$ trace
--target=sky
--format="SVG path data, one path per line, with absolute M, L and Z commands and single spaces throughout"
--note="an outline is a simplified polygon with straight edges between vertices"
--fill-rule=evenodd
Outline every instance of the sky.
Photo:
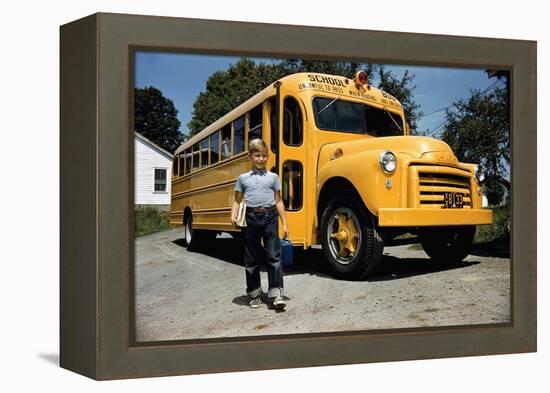
M 137 52 L 136 56 L 135 71 L 135 86 L 141 88 L 152 85 L 162 91 L 163 95 L 173 101 L 178 112 L 178 117 L 181 122 L 180 132 L 187 133 L 187 124 L 192 118 L 193 103 L 200 92 L 205 91 L 206 81 L 214 71 L 226 70 L 230 65 L 238 61 L 239 57 L 187 54 L 144 52 Z M 421 106 L 419 110 L 426 115 L 418 120 L 417 131 L 441 131 L 445 118 L 445 111 L 441 109 L 449 106 L 458 99 L 465 99 L 469 97 L 471 88 L 483 91 L 490 86 L 499 87 L 504 86 L 504 80 L 498 83 L 496 78 L 489 79 L 484 69 L 475 69 L 386 65 L 387 69 L 392 71 L 396 76 L 401 77 L 406 70 L 415 75 L 413 83 L 416 87 L 413 91 L 414 101 Z M 278 59 L 260 58 L 250 58 L 255 61 L 270 63 Z M 376 87 L 376 79 L 373 83 Z

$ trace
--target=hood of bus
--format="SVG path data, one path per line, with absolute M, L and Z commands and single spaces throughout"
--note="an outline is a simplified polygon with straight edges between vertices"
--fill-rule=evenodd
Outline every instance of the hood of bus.
M 403 155 L 407 156 L 411 159 L 425 159 L 442 164 L 458 164 L 458 160 L 448 145 L 444 142 L 435 138 L 418 136 L 397 136 L 393 137 L 380 137 L 349 141 L 329 145 L 331 149 L 341 148 L 344 155 L 358 153 L 375 150 L 385 150 L 390 151 L 398 156 Z

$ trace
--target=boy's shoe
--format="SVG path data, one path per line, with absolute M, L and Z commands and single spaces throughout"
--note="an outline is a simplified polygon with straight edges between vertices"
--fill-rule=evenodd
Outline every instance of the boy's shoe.
M 249 304 L 251 308 L 259 308 L 261 305 L 261 300 L 259 296 L 257 297 L 255 297 L 250 300 Z
M 274 299 L 273 304 L 274 308 L 279 311 L 284 309 L 286 307 L 286 303 L 283 298 L 284 297 L 278 296 Z

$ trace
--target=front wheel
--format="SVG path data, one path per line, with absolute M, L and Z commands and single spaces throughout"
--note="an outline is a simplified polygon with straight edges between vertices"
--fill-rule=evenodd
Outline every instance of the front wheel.
M 459 227 L 430 227 L 420 228 L 419 234 L 422 246 L 427 255 L 433 260 L 442 264 L 455 264 L 463 260 L 469 254 L 476 231 L 476 226 L 461 226 Z
M 322 241 L 323 251 L 332 272 L 336 277 L 355 280 L 364 278 L 373 272 L 379 265 L 381 261 L 384 243 L 373 218 L 359 202 L 354 197 L 341 197 L 331 200 L 322 215 L 321 220 Z

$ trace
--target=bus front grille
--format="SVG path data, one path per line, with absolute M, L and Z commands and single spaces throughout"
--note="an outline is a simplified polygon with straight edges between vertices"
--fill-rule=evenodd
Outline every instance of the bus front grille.
M 444 208 L 446 194 L 458 194 L 462 195 L 463 203 L 463 208 L 472 208 L 470 173 L 459 169 L 448 167 L 423 165 L 425 166 L 412 166 L 414 175 L 413 178 L 418 179 L 415 185 L 416 190 L 412 191 L 415 195 L 413 207 L 428 208 Z

